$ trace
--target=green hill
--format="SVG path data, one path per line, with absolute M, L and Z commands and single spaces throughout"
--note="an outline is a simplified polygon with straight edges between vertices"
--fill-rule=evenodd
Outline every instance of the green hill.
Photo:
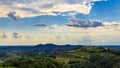
M 70 67 L 71 68 L 119 68 L 120 64 L 120 51 L 119 51 L 112 49 L 100 47 L 93 46 L 90 46 L 86 47 L 78 48 L 62 53 L 58 55 L 57 56 L 56 60 L 58 61 L 67 63 Z
M 82 47 L 78 47 L 73 49 L 60 51 L 53 50 L 51 51 L 39 51 L 37 50 L 25 52 L 15 52 L 11 53 L 7 52 L 3 53 L 2 54 L 0 58 L 1 60 L 0 64 L 0 68 L 11 68 L 9 67 L 16 68 L 120 68 L 120 51 L 108 48 L 99 47 L 93 46 L 86 46 Z M 1 57 L 4 56 L 3 58 Z

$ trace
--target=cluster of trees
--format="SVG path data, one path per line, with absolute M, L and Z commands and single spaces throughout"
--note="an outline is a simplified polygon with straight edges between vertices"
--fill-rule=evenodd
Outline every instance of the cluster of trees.
M 65 68 L 68 66 L 64 64 L 66 63 L 62 63 L 58 62 L 51 58 L 46 57 L 44 58 L 11 58 L 6 60 L 0 64 L 0 67 L 7 67 L 5 68 L 10 67 L 23 68 Z
M 107 58 L 96 55 L 92 56 L 91 56 L 89 60 L 79 61 L 81 60 L 70 60 L 68 63 L 70 67 L 68 68 L 120 68 L 120 57 L 114 56 L 116 57 Z

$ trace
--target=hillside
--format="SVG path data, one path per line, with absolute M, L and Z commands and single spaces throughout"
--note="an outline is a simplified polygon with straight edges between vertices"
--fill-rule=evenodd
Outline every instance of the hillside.
M 119 68 L 120 66 L 120 51 L 118 50 L 113 49 L 109 48 L 106 48 L 94 46 L 86 46 L 80 47 L 64 50 L 54 50 L 56 46 L 55 45 L 52 45 L 53 49 L 53 50 L 44 51 L 43 49 L 43 51 L 39 50 L 33 50 L 25 51 L 19 52 L 21 51 L 5 52 L 1 52 L 0 55 L 0 67 L 4 68 L 5 67 L 11 67 L 15 68 L 13 67 L 22 68 Z M 37 48 L 41 47 L 39 44 L 38 46 L 34 46 Z M 50 47 L 51 47 L 51 44 L 47 45 Z M 67 46 L 62 46 L 62 47 L 66 47 Z M 61 46 L 57 46 L 58 47 L 59 47 Z
M 90 46 L 86 47 L 78 48 L 65 52 L 67 53 L 62 53 L 56 56 L 58 57 L 56 58 L 57 60 L 58 61 L 67 63 L 70 67 L 71 68 L 119 68 L 120 64 L 120 51 L 114 50 L 114 49 L 99 47 L 93 46 Z

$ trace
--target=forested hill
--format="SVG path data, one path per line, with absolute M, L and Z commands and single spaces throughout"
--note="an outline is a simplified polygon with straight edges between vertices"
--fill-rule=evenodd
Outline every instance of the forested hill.
M 96 46 L 84 46 L 71 49 L 68 48 L 68 50 L 54 50 L 55 49 L 56 45 L 52 45 L 53 50 L 42 50 L 43 51 L 39 50 L 36 50 L 32 49 L 34 50 L 24 51 L 19 51 L 17 50 L 9 52 L 7 50 L 3 51 L 5 50 L 0 51 L 0 67 L 3 68 L 119 68 L 120 66 L 120 50 L 113 49 L 109 48 L 107 48 Z M 37 48 L 38 48 L 42 46 L 42 47 L 45 45 L 36 45 L 38 46 L 33 46 Z M 48 46 L 52 47 L 51 46 L 50 43 Z M 66 47 L 67 46 L 62 46 L 62 47 Z M 57 46 L 58 47 L 60 47 L 61 46 Z
M 84 46 L 86 46 L 86 45 L 71 45 L 69 44 L 63 45 L 49 44 L 39 44 L 37 45 L 13 45 L 15 46 L 11 45 L 7 46 L 8 45 L 1 45 L 0 47 L 0 51 L 6 51 L 10 52 L 13 51 L 11 52 L 16 51 L 31 51 L 35 50 L 44 51 L 55 50 L 59 50 L 57 51 L 62 50 L 68 50 L 76 48 L 80 48 Z M 100 46 L 105 48 L 109 48 L 116 49 L 120 50 L 120 46 L 118 45 L 106 45 L 102 46 L 104 45 L 99 45 Z M 87 47 L 88 46 L 90 45 L 87 45 Z M 94 46 L 95 46 L 95 45 L 94 44 Z M 97 46 L 98 46 L 98 45 L 97 45 Z
M 98 47 L 94 46 L 88 46 L 86 47 L 78 48 L 68 51 L 64 53 L 59 54 L 56 59 L 59 61 L 64 59 L 64 63 L 65 61 L 70 67 L 71 68 L 120 68 L 120 51 L 118 50 L 113 49 L 109 48 Z
M 5 51 L 9 51 L 7 52 L 11 51 L 9 52 L 13 51 L 11 52 L 16 51 L 32 51 L 36 50 L 43 51 L 55 50 L 59 51 L 57 50 L 70 50 L 71 49 L 83 47 L 82 45 L 68 45 L 70 44 L 62 45 L 48 44 L 39 44 L 37 45 L 16 45 L 12 46 L 14 45 L 5 46 L 1 45 L 3 46 L 0 46 L 0 50 Z

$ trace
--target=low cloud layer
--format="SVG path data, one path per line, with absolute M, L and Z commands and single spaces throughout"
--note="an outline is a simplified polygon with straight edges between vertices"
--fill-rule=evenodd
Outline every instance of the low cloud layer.
M 103 26 L 103 23 L 101 21 L 95 20 L 83 20 L 75 18 L 73 18 L 69 19 L 70 22 L 66 24 L 66 26 L 77 27 L 81 27 L 85 28 L 92 27 L 96 27 Z
M 47 28 L 42 28 L 41 30 L 41 27 L 38 31 L 38 29 L 36 30 L 35 28 L 34 32 L 28 32 L 30 31 L 26 32 L 27 31 L 21 32 L 9 32 L 11 33 L 7 32 L 3 33 L 4 32 L 0 32 L 0 42 L 1 40 L 0 44 L 44 44 L 48 43 L 63 44 L 109 44 L 107 43 L 111 44 L 118 43 L 120 44 L 119 39 L 120 41 L 120 25 L 114 22 L 113 23 L 111 22 L 104 22 L 103 25 L 105 25 L 100 27 L 94 28 L 89 28 L 85 29 L 86 27 L 75 28 L 73 27 L 52 25 L 55 29 L 51 30 L 48 27 L 50 26 L 45 27 Z
M 19 13 L 20 16 L 23 17 L 37 16 L 42 15 L 58 15 L 53 12 L 57 12 L 61 12 L 59 13 L 68 12 L 72 12 L 85 14 L 89 14 L 91 9 L 92 9 L 93 3 L 93 2 L 100 1 L 107 1 L 105 0 L 0 0 L 0 13 L 1 13 L 0 17 L 6 17 L 6 16 L 10 11 L 14 11 L 18 13 Z

